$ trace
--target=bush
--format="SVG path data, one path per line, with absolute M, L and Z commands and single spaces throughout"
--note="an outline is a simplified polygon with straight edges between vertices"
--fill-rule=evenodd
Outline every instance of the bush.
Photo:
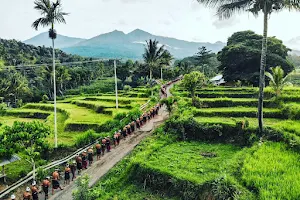
M 126 84 L 123 88 L 124 91 L 127 92 L 131 91 L 132 87 L 131 89 L 131 86 L 127 85 Z
M 77 137 L 75 141 L 75 146 L 79 148 L 85 145 L 87 145 L 95 141 L 99 138 L 99 135 L 93 130 L 89 130 L 87 131 L 83 134 Z
M 49 100 L 48 96 L 47 95 L 43 95 L 42 97 L 42 101 L 43 103 L 47 103 Z
M 235 143 L 241 145 L 250 145 L 255 141 L 251 134 L 256 131 L 245 126 L 249 126 L 249 122 L 245 121 L 240 122 L 238 121 L 235 125 L 225 124 L 220 124 L 200 123 L 195 120 L 192 116 L 185 115 L 183 112 L 179 115 L 175 115 L 165 122 L 164 131 L 165 132 L 175 135 L 179 138 L 183 140 L 196 140 L 214 142 L 230 142 Z
M 298 120 L 300 119 L 300 105 L 295 103 L 291 104 L 284 104 L 283 109 L 282 107 L 282 112 L 285 117 L 289 119 Z

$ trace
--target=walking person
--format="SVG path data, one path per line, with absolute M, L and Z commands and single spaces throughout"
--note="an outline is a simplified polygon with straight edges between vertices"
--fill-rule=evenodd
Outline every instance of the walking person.
M 55 169 L 55 170 L 52 175 L 52 195 L 54 194 L 54 190 L 58 189 L 59 187 L 61 191 L 62 190 L 63 190 L 61 187 L 59 182 L 60 178 L 58 171 L 58 169 Z
M 136 128 L 139 129 L 140 129 L 140 121 L 138 117 L 136 120 Z
M 125 126 L 122 131 L 122 135 L 125 141 L 127 134 L 127 130 L 126 126 Z
M 39 199 L 38 195 L 39 191 L 38 193 L 38 187 L 36 185 L 36 181 L 33 181 L 31 188 L 32 198 L 34 200 L 38 200 Z
M 120 141 L 121 137 L 120 139 L 121 135 L 121 130 L 119 130 L 117 134 L 117 139 L 116 137 L 117 145 L 121 144 L 120 143 Z
M 106 138 L 106 144 L 107 152 L 110 152 L 111 148 L 110 143 L 110 138 L 108 135 Z
M 73 161 L 71 165 L 70 166 L 71 171 L 72 175 L 72 182 L 76 177 L 76 161 Z
M 113 142 L 115 148 L 117 145 L 117 138 L 118 136 L 116 131 L 113 136 Z
M 97 160 L 100 160 L 101 156 L 101 146 L 98 141 L 97 144 L 95 146 L 96 148 Z
M 69 165 L 70 164 L 66 164 L 65 171 L 65 184 L 69 184 L 70 182 L 70 177 L 71 169 Z
M 23 194 L 23 200 L 31 200 L 31 196 L 30 189 L 31 188 L 27 187 L 25 192 Z
M 106 146 L 106 139 L 104 138 L 103 137 L 101 147 L 103 157 L 105 152 Z
M 88 163 L 87 158 L 87 151 L 83 151 L 81 158 L 82 156 L 82 167 L 83 169 L 87 169 L 87 163 L 88 165 L 87 161 Z
M 93 155 L 94 157 L 93 151 L 93 147 L 90 147 L 88 150 L 88 157 L 89 165 L 91 166 L 93 162 Z
M 135 123 L 137 122 L 133 121 L 132 121 L 130 125 L 131 129 L 132 134 L 135 130 Z
M 10 198 L 10 200 L 15 200 L 16 198 L 16 197 L 13 193 Z
M 49 189 L 50 185 L 50 180 L 49 182 L 50 178 L 51 177 L 46 177 L 43 181 L 41 185 L 42 187 L 42 189 L 45 194 L 45 200 L 49 199 L 48 198 Z
M 77 166 L 78 172 L 78 174 L 79 176 L 82 170 L 82 159 L 79 154 L 77 154 L 76 159 Z

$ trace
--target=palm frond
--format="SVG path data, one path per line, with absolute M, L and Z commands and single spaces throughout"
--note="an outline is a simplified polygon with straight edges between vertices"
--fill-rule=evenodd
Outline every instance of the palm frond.
M 229 4 L 234 2 L 234 0 L 196 0 L 201 4 L 202 4 L 207 7 L 214 8 L 219 7 L 226 4 Z
M 218 9 L 217 11 L 217 15 L 222 19 L 224 18 L 226 19 L 230 18 L 233 14 L 242 12 L 247 11 L 252 8 L 253 3 L 252 0 L 239 0 L 231 3 L 221 5 Z
M 50 0 L 37 0 L 33 3 L 35 4 L 34 8 L 39 11 L 40 11 L 42 15 L 48 14 L 50 10 L 51 6 Z

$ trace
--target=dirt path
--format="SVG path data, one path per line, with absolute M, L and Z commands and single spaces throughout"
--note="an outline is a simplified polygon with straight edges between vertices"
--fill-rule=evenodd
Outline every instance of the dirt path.
M 88 174 L 90 177 L 90 181 L 89 185 L 90 187 L 97 183 L 102 176 L 104 175 L 114 166 L 120 161 L 135 148 L 135 146 L 139 144 L 141 140 L 150 135 L 153 130 L 167 119 L 168 115 L 165 107 L 162 107 L 159 112 L 159 115 L 154 118 L 138 131 L 133 134 L 125 140 L 122 140 L 117 148 L 113 148 L 110 153 L 106 153 L 99 161 L 94 162 L 92 166 L 91 166 L 86 170 L 84 170 L 82 174 Z M 51 200 L 72 200 L 72 192 L 76 187 L 74 181 L 67 186 L 61 185 L 65 188 L 62 191 L 56 190 L 54 196 L 49 196 Z M 44 199 L 44 194 L 40 194 L 40 199 Z M 169 96 L 170 94 L 169 89 L 167 91 Z M 50 190 L 48 194 L 50 195 Z

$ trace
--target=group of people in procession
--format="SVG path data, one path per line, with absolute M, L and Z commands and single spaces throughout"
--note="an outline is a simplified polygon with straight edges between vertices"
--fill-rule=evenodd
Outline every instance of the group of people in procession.
M 99 141 L 96 142 L 95 149 L 92 145 L 86 150 L 84 150 L 81 154 L 77 154 L 74 161 L 65 165 L 64 174 L 64 184 L 67 185 L 70 183 L 70 179 L 72 178 L 72 182 L 76 177 L 76 169 L 79 176 L 81 171 L 88 168 L 88 164 L 90 167 L 93 163 L 94 157 L 94 148 L 96 151 L 96 157 L 97 161 L 101 159 L 101 156 L 104 156 L 105 152 L 111 152 L 111 144 L 115 147 L 119 145 L 122 137 L 125 141 L 127 136 L 131 135 L 134 131 L 138 130 L 146 124 L 146 123 L 157 115 L 162 105 L 157 103 L 155 106 L 151 108 L 148 112 L 144 112 L 140 117 L 128 124 L 123 127 L 123 129 L 118 131 L 114 133 L 112 139 L 108 136 L 103 138 Z M 49 176 L 44 179 L 41 184 L 41 191 L 34 180 L 31 187 L 27 187 L 25 192 L 23 194 L 23 200 L 38 200 L 39 198 L 38 194 L 42 191 L 45 195 L 45 199 L 48 199 L 49 189 L 52 183 L 52 195 L 54 194 L 54 190 L 58 189 L 63 190 L 60 184 L 60 178 L 59 169 L 55 169 L 52 175 L 52 180 L 50 176 Z M 12 200 L 16 199 L 15 195 L 11 195 Z
M 96 156 L 97 162 L 105 153 L 105 151 L 110 152 L 112 143 L 115 147 L 119 145 L 122 137 L 125 140 L 127 136 L 131 135 L 134 131 L 138 130 L 143 126 L 150 120 L 155 117 L 158 113 L 162 105 L 157 103 L 155 106 L 151 108 L 148 112 L 144 112 L 140 117 L 123 127 L 123 129 L 118 131 L 114 133 L 112 139 L 108 136 L 101 139 L 101 141 L 97 141 L 95 147 L 96 152 Z M 81 171 L 88 168 L 88 165 L 91 166 L 93 162 L 94 156 L 94 149 L 92 145 L 89 148 L 81 153 L 76 155 L 74 160 L 71 164 L 67 163 L 64 170 L 64 184 L 67 185 L 70 183 L 71 176 L 72 174 L 72 182 L 76 177 L 76 169 L 79 176 Z M 27 187 L 25 192 L 23 194 L 23 200 L 38 200 L 39 198 L 38 193 L 44 192 L 45 196 L 45 199 L 48 199 L 49 189 L 52 183 L 52 195 L 54 194 L 54 190 L 59 189 L 64 190 L 60 185 L 60 178 L 59 169 L 55 169 L 52 175 L 52 180 L 50 176 L 46 177 L 42 182 L 41 185 L 42 190 L 41 191 L 34 180 L 31 187 Z M 161 87 L 161 98 L 167 98 L 167 92 L 166 87 L 175 82 L 182 79 L 182 75 L 173 81 L 171 81 Z M 12 200 L 16 199 L 14 194 L 10 196 Z

